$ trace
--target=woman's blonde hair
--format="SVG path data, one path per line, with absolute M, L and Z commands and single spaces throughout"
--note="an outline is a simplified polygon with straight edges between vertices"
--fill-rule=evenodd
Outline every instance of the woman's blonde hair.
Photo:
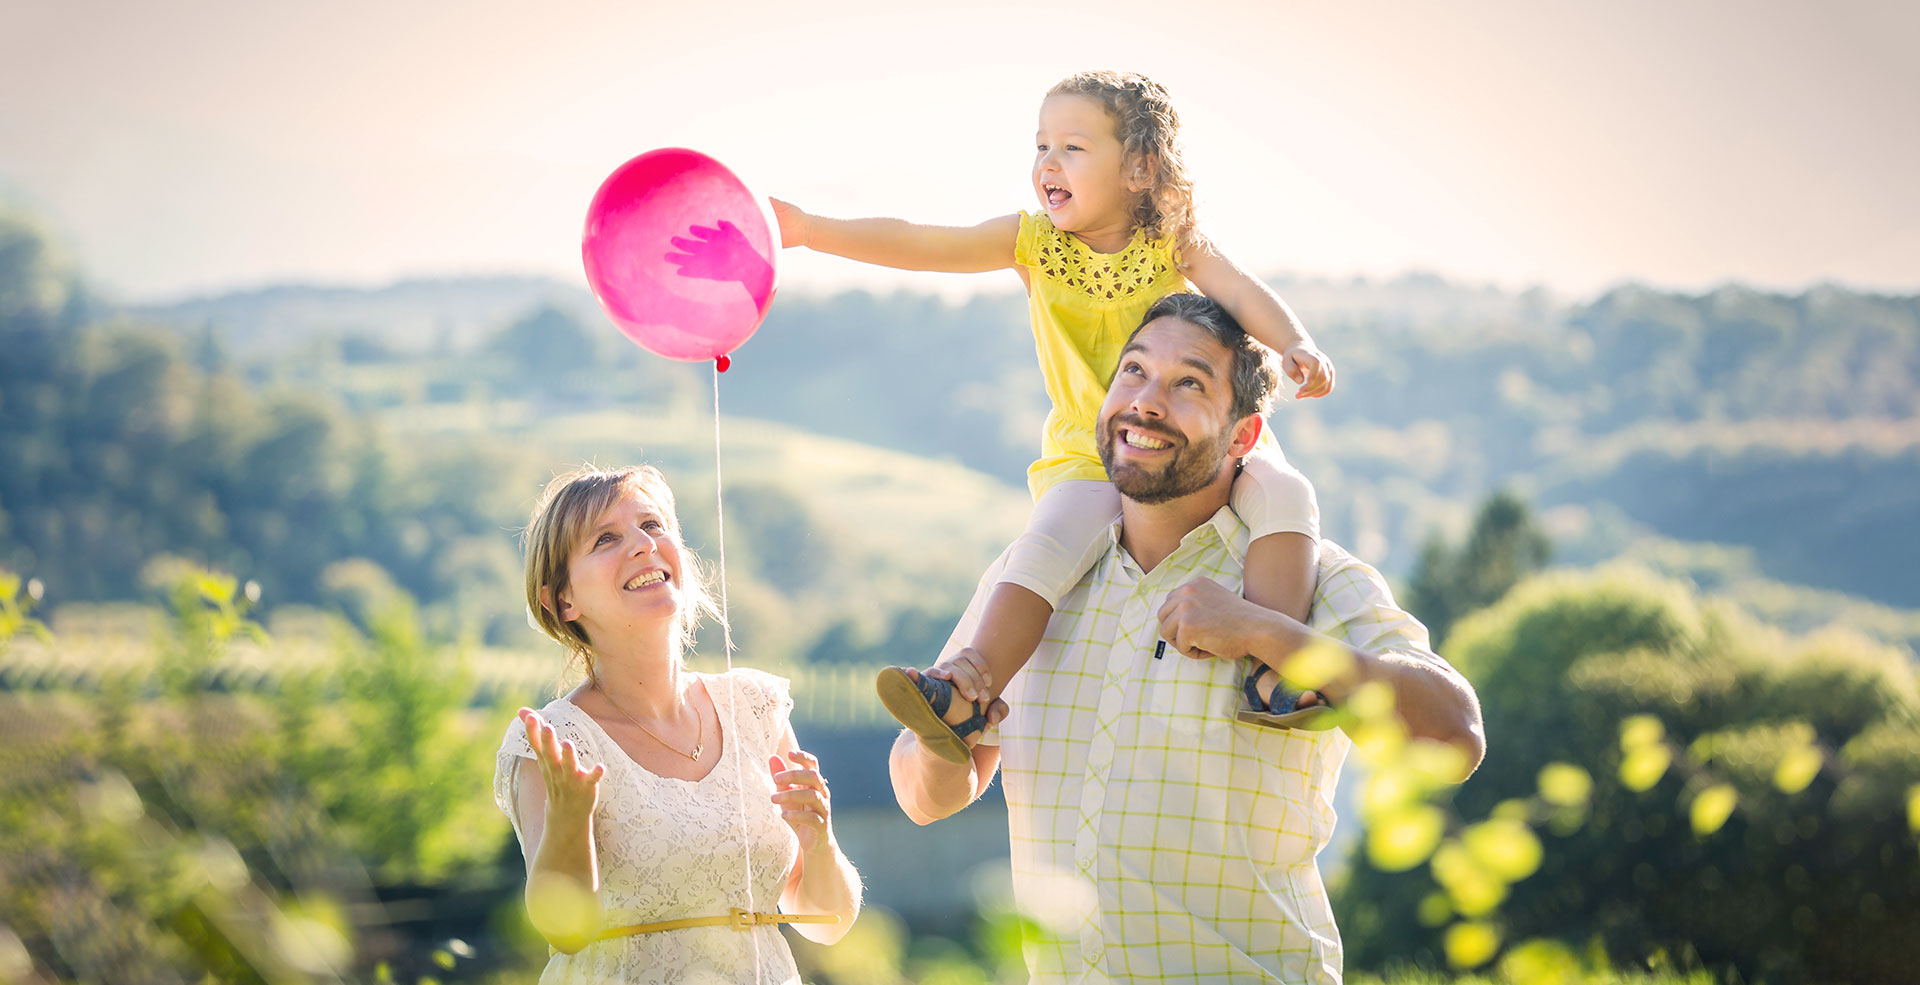
M 1140 74 L 1106 71 L 1079 72 L 1056 84 L 1047 94 L 1078 94 L 1098 100 L 1111 115 L 1129 165 L 1140 167 L 1148 186 L 1133 207 L 1134 227 L 1147 229 L 1149 237 L 1169 237 L 1178 245 L 1188 243 L 1195 231 L 1193 187 L 1179 144 L 1179 118 L 1164 87 Z
M 659 470 L 647 465 L 607 471 L 586 464 L 552 479 L 544 489 L 524 533 L 526 603 L 536 626 L 582 661 L 590 677 L 594 671 L 591 641 L 579 624 L 560 619 L 557 609 L 559 597 L 569 588 L 569 567 L 573 550 L 583 536 L 624 493 L 633 492 L 645 497 L 659 512 L 671 535 L 681 542 L 680 592 L 683 603 L 676 632 L 676 648 L 685 651 L 702 617 L 722 618 L 698 559 L 684 544 L 671 490 Z

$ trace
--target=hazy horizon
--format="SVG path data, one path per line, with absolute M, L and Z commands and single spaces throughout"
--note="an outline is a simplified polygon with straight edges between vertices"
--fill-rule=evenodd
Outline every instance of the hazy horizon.
M 376 287 L 414 278 L 543 275 L 579 282 L 578 235 L 586 200 L 617 163 L 654 146 L 689 145 L 721 157 L 766 193 L 820 212 L 964 224 L 1034 205 L 1027 178 L 1034 107 L 1052 81 L 1084 67 L 1136 68 L 1168 85 L 1181 114 L 1204 227 L 1240 264 L 1261 274 L 1337 281 L 1429 272 L 1458 283 L 1587 298 L 1624 281 L 1693 293 L 1727 283 L 1793 293 L 1820 282 L 1890 294 L 1920 291 L 1920 148 L 1920 67 L 1900 47 L 1920 31 L 1920 8 L 1877 0 L 1811 8 L 1791 3 L 1589 4 L 1479 1 L 1443 8 L 1370 2 L 1332 7 L 1207 1 L 1178 17 L 1140 0 L 1048 14 L 1004 3 L 915 10 L 864 0 L 806 9 L 753 0 L 689 9 L 597 4 L 532 15 L 502 2 L 266 8 L 224 2 L 162 9 L 30 0 L 0 9 L 0 34 L 26 41 L 0 74 L 0 204 L 41 221 L 93 284 L 128 303 L 161 303 L 283 284 Z M 910 275 L 798 251 L 784 252 L 782 291 L 915 288 L 951 296 L 1018 289 L 1013 275 Z

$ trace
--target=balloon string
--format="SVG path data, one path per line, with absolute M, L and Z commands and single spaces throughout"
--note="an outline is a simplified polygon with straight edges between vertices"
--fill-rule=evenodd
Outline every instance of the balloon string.
M 733 678 L 732 643 L 727 594 L 724 524 L 724 488 L 722 480 L 719 387 L 720 364 L 716 362 L 713 374 L 713 403 L 716 521 L 719 600 L 727 685 L 724 689 L 727 696 L 731 741 L 726 743 L 732 754 L 732 768 L 737 779 L 736 790 L 745 883 L 745 911 L 758 912 L 753 896 L 753 874 L 745 798 L 746 774 L 740 764 L 741 742 L 735 703 L 736 682 Z M 752 943 L 756 984 L 763 979 L 759 932 L 756 928 L 748 934 Z

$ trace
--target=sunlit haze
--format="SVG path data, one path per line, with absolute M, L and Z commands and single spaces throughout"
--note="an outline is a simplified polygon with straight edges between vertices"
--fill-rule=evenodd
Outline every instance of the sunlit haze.
M 1768 2 L 1154 3 L 1114 0 L 1096 7 L 765 2 L 518 4 L 481 2 L 274 4 L 11 0 L 0 11 L 0 202 L 38 219 L 110 295 L 155 300 L 284 281 L 374 284 L 408 276 L 532 272 L 580 280 L 578 241 L 584 206 L 601 178 L 624 159 L 656 146 L 687 145 L 721 157 L 761 190 L 823 213 L 966 223 L 1036 205 L 1027 179 L 1035 114 L 1044 89 L 1073 70 L 1106 66 L 1144 71 L 1172 91 L 1199 186 L 1201 225 L 1241 264 L 1261 273 L 1340 277 L 1426 270 L 1469 281 L 1586 294 L 1627 278 L 1692 290 L 1728 280 L 1787 290 L 1826 280 L 1901 292 L 1920 289 L 1920 110 L 1920 4 Z M 786 289 L 908 285 L 954 292 L 1015 287 L 1012 276 L 907 275 L 787 250 L 781 280 Z

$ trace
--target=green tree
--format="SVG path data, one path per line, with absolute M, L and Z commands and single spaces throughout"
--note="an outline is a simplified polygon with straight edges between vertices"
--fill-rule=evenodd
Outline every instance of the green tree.
M 1437 648 L 1455 623 L 1467 614 L 1495 603 L 1522 579 L 1540 569 L 1549 558 L 1551 546 L 1547 537 L 1534 523 L 1525 502 L 1511 492 L 1501 491 L 1488 498 L 1479 510 L 1464 543 L 1452 548 L 1436 535 L 1425 544 L 1416 567 L 1408 596 L 1408 607 L 1426 624 Z

